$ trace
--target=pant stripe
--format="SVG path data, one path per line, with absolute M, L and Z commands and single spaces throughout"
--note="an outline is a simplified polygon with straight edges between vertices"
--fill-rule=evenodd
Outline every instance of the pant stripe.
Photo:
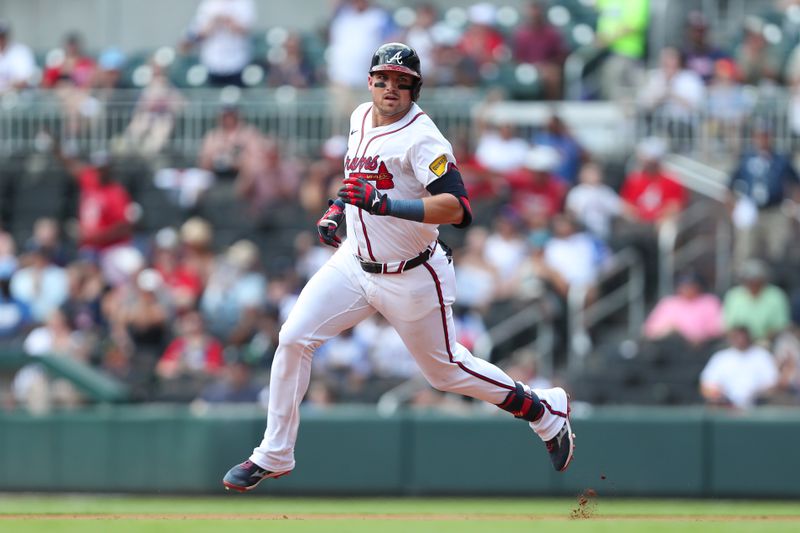
M 515 387 L 494 380 L 486 376 L 484 376 L 466 367 L 462 362 L 454 361 L 450 346 L 449 334 L 447 324 L 446 309 L 443 298 L 440 282 L 433 268 L 426 262 L 422 265 L 428 270 L 432 277 L 435 284 L 439 301 L 440 307 L 446 347 L 450 362 L 455 364 L 465 372 L 474 376 L 482 380 L 507 390 L 515 390 Z

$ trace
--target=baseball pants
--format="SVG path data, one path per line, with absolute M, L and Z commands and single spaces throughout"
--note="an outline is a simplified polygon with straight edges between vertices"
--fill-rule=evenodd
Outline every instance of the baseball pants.
M 434 253 L 426 263 L 399 274 L 371 274 L 363 271 L 350 246 L 345 242 L 334 255 L 308 282 L 280 331 L 278 348 L 273 361 L 269 392 L 268 420 L 263 440 L 250 457 L 251 461 L 273 472 L 292 470 L 295 465 L 294 450 L 299 424 L 299 407 L 309 385 L 313 353 L 322 343 L 362 321 L 377 311 L 381 313 L 398 332 L 430 384 L 439 390 L 461 394 L 495 404 L 500 404 L 514 387 L 514 381 L 499 368 L 484 360 L 475 357 L 464 347 L 457 343 L 451 307 L 455 299 L 455 280 L 453 266 L 440 246 L 436 246 Z

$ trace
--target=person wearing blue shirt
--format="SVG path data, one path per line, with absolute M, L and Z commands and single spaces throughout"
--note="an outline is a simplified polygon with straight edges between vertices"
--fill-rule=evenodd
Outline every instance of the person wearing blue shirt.
M 588 155 L 581 145 L 576 141 L 563 121 L 558 115 L 552 114 L 544 129 L 533 137 L 532 141 L 534 145 L 542 145 L 549 146 L 557 150 L 560 156 L 559 162 L 553 170 L 553 174 L 570 186 L 576 183 L 578 173 L 582 164 L 588 160 Z
M 753 146 L 744 153 L 730 180 L 728 203 L 736 229 L 735 256 L 738 262 L 754 256 L 765 257 L 773 262 L 782 259 L 791 238 L 792 222 L 780 209 L 786 200 L 800 200 L 800 180 L 789 155 L 778 153 L 773 147 L 769 129 L 762 124 L 756 126 L 753 136 Z M 765 250 L 758 250 L 759 246 L 763 246 Z

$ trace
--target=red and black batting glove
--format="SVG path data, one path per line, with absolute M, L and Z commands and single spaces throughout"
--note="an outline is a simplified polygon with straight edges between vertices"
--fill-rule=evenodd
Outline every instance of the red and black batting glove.
M 344 185 L 338 190 L 338 195 L 344 202 L 360 208 L 374 215 L 387 216 L 389 212 L 390 201 L 387 195 L 379 193 L 376 187 L 366 180 L 359 178 L 348 178 L 344 180 Z
M 334 201 L 329 199 L 329 207 L 317 223 L 317 228 L 320 242 L 333 247 L 338 248 L 341 243 L 341 239 L 335 234 L 344 219 L 344 203 L 338 199 Z

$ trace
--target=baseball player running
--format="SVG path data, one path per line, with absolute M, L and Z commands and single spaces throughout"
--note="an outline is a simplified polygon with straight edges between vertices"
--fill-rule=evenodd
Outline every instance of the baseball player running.
M 460 228 L 470 225 L 472 218 L 469 201 L 450 144 L 416 103 L 423 81 L 418 54 L 402 43 L 387 43 L 374 52 L 367 81 L 373 101 L 359 105 L 351 115 L 348 150 L 344 163 L 345 179 L 336 199 L 318 222 L 320 241 L 339 249 L 307 283 L 282 328 L 271 374 L 267 425 L 262 442 L 245 462 L 232 467 L 223 478 L 224 487 L 242 492 L 254 489 L 262 480 L 287 475 L 295 466 L 294 450 L 299 424 L 299 406 L 308 388 L 313 351 L 324 342 L 379 311 L 395 327 L 431 385 L 443 391 L 458 393 L 490 402 L 524 420 L 545 443 L 555 470 L 564 471 L 573 457 L 574 441 L 569 418 L 569 397 L 561 387 L 534 391 L 523 383 L 515 382 L 498 367 L 474 356 L 456 341 L 452 311 L 455 295 L 454 271 L 447 248 L 437 241 L 439 224 L 452 224 Z M 346 217 L 347 238 L 343 243 L 336 232 Z

